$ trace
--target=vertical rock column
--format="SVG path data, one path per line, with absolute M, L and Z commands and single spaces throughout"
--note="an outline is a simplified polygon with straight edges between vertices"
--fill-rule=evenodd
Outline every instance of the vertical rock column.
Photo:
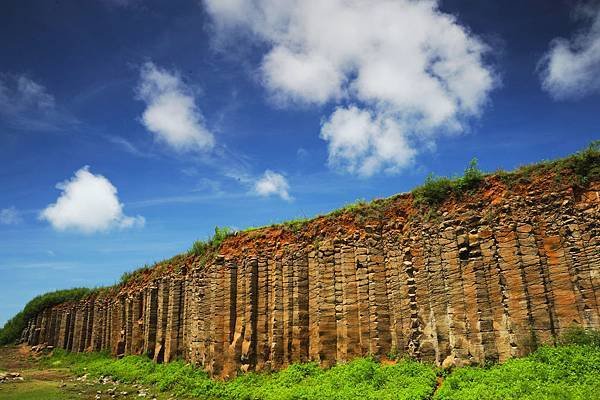
M 294 277 L 293 258 L 290 249 L 286 248 L 283 256 L 281 265 L 282 269 L 282 306 L 283 310 L 282 315 L 283 328 L 282 326 L 283 357 L 284 365 L 288 365 L 293 362 L 292 353 L 293 329 L 293 320 L 294 296 L 293 289 Z
M 103 344 L 103 339 L 105 327 L 105 322 L 104 305 L 103 301 L 97 298 L 94 302 L 94 306 L 93 311 L 94 315 L 92 327 L 90 346 L 90 351 L 101 351 Z
M 293 330 L 292 351 L 294 362 L 307 362 L 309 359 L 309 301 L 308 262 L 305 250 L 298 250 L 294 255 L 293 262 L 295 274 L 294 275 L 294 296 L 295 298 L 293 312 Z
M 131 343 L 132 341 L 131 350 L 131 354 L 139 355 L 143 352 L 144 344 L 144 327 L 145 329 L 144 320 L 144 293 L 141 291 L 134 294 L 131 300 L 131 314 L 132 324 Z
M 283 275 L 281 257 L 281 253 L 276 253 L 273 258 L 269 259 L 268 264 L 269 274 L 271 278 L 270 315 L 270 329 L 269 336 L 270 350 L 269 354 L 271 366 L 275 370 L 280 368 L 283 364 L 283 349 L 284 345 L 283 340 Z
M 256 354 L 256 370 L 263 370 L 269 359 L 269 355 L 270 349 L 268 340 L 269 338 L 268 334 L 270 321 L 268 313 L 269 298 L 271 294 L 269 269 L 267 267 L 267 260 L 262 256 L 258 256 L 257 261 L 257 303 L 256 344 L 257 349 Z
M 367 226 L 367 264 L 369 280 L 370 348 L 370 354 L 377 356 L 382 356 L 388 354 L 391 349 L 390 320 L 389 304 L 387 294 L 386 279 L 383 249 L 379 227 L 375 226 Z
M 168 362 L 177 358 L 180 353 L 180 348 L 182 336 L 182 332 L 181 315 L 183 298 L 182 293 L 182 281 L 174 279 L 170 283 L 170 287 L 168 300 L 167 323 L 165 334 L 165 342 L 164 361 Z
M 342 360 L 350 360 L 361 355 L 360 325 L 359 320 L 358 286 L 356 273 L 357 267 L 355 258 L 354 247 L 350 245 L 346 241 L 339 250 L 339 255 L 336 259 L 336 265 L 341 263 L 341 272 L 342 298 L 343 304 L 342 309 L 344 325 L 342 331 L 345 338 L 345 345 L 342 351 Z
M 256 366 L 257 356 L 257 339 L 258 307 L 258 259 L 254 256 L 245 260 L 244 266 L 245 272 L 245 293 L 246 297 L 244 313 L 245 313 L 245 327 L 241 351 L 241 361 L 243 370 L 248 370 L 252 369 Z
M 154 355 L 156 344 L 157 327 L 158 307 L 158 289 L 156 286 L 152 286 L 147 289 L 147 293 L 145 297 L 145 314 L 144 323 L 145 327 L 144 336 L 144 341 L 143 353 L 152 359 Z
M 337 332 L 335 294 L 335 269 L 333 245 L 329 240 L 320 245 L 317 255 L 317 267 L 319 272 L 320 296 L 320 301 L 318 306 L 319 314 L 319 359 L 322 365 L 326 367 L 335 364 L 337 353 Z
M 157 316 L 157 322 L 156 345 L 154 353 L 154 361 L 159 362 L 164 362 L 165 346 L 167 332 L 167 328 L 169 304 L 169 297 L 170 282 L 168 278 L 162 278 L 158 286 L 157 303 L 158 303 Z

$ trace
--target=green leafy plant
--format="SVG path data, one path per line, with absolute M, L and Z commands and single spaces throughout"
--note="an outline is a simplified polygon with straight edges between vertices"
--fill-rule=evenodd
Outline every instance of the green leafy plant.
M 600 347 L 588 340 L 594 332 L 578 330 L 575 339 L 564 340 L 580 342 L 582 333 L 586 338 L 583 344 L 572 344 L 553 347 L 543 346 L 527 357 L 509 360 L 502 364 L 495 364 L 484 367 L 461 367 L 448 371 L 428 364 L 406 359 L 398 359 L 393 365 L 385 365 L 369 357 L 360 358 L 325 369 L 320 368 L 317 363 L 293 364 L 282 370 L 271 373 L 246 373 L 228 381 L 213 380 L 202 370 L 180 361 L 164 364 L 156 364 L 144 356 L 127 356 L 121 359 L 114 359 L 105 353 L 67 353 L 59 349 L 42 361 L 46 366 L 66 368 L 79 375 L 87 374 L 91 377 L 109 376 L 121 382 L 151 385 L 177 396 L 188 396 L 211 399 L 277 400 L 296 399 L 313 400 L 320 399 L 426 399 L 449 400 L 512 399 L 571 399 L 584 400 L 595 398 L 600 384 Z M 443 379 L 441 387 L 436 391 L 439 377 Z
M 358 358 L 346 364 L 340 364 L 326 370 L 319 367 L 316 363 L 294 364 L 280 371 L 272 373 L 248 373 L 226 382 L 210 379 L 205 372 L 181 361 L 172 362 L 167 364 L 157 364 L 142 356 L 127 356 L 121 359 L 110 358 L 106 353 L 67 353 L 61 350 L 57 350 L 43 361 L 45 365 L 60 368 L 67 368 L 79 375 L 86 374 L 90 377 L 108 376 L 125 383 L 137 383 L 154 386 L 177 396 L 188 396 L 215 399 L 275 400 L 296 399 L 314 400 L 329 399 L 427 399 L 432 394 L 436 379 L 436 372 L 433 366 L 409 360 L 400 360 L 396 365 L 383 365 L 370 358 Z
M 587 329 L 580 326 L 571 326 L 566 329 L 559 338 L 558 342 L 563 345 L 586 345 L 595 346 L 600 348 L 600 330 Z
M 234 233 L 233 230 L 227 227 L 220 227 L 216 226 L 214 231 L 214 235 L 206 241 L 200 240 L 195 241 L 192 246 L 188 252 L 188 254 L 198 256 L 204 256 L 210 250 L 214 250 L 218 249 L 222 242 L 228 237 Z
M 550 174 L 554 176 L 554 184 L 559 185 L 565 183 L 583 187 L 592 181 L 600 179 L 600 139 L 592 142 L 586 148 L 576 153 L 566 157 L 550 161 L 542 161 L 534 164 L 522 166 L 512 172 L 498 171 L 496 174 L 504 184 L 511 188 L 517 185 L 530 183 L 535 176 L 542 176 Z
M 27 303 L 22 311 L 18 313 L 12 318 L 6 322 L 4 326 L 0 331 L 0 344 L 2 345 L 14 342 L 19 339 L 21 334 L 25 328 L 28 321 L 46 308 L 68 301 L 76 301 L 81 299 L 92 293 L 92 289 L 86 288 L 72 288 L 50 292 L 37 296 Z
M 570 399 L 585 400 L 597 397 L 600 386 L 600 347 L 587 345 L 568 345 L 555 347 L 542 346 L 530 356 L 518 359 L 511 359 L 504 363 L 487 368 L 468 367 L 455 369 L 446 379 L 433 398 L 439 400 L 522 399 Z
M 413 192 L 414 200 L 417 205 L 423 205 L 436 206 L 442 203 L 452 195 L 459 197 L 467 192 L 477 188 L 484 178 L 484 173 L 478 168 L 477 159 L 472 159 L 464 172 L 463 176 L 454 178 L 442 177 L 437 177 L 431 174 L 427 177 L 424 184 L 414 189 Z
M 125 272 L 121 275 L 119 283 L 122 284 L 126 284 L 132 281 L 137 279 L 140 275 L 147 271 L 151 269 L 152 267 L 146 264 L 144 266 L 132 271 Z

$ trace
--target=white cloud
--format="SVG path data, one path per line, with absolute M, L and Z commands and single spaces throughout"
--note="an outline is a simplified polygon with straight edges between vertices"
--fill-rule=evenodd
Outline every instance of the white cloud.
M 281 174 L 268 170 L 266 170 L 262 177 L 255 183 L 254 189 L 257 194 L 264 197 L 272 195 L 277 195 L 287 201 L 293 200 L 289 193 L 289 185 L 285 177 Z
M 75 172 L 74 177 L 56 185 L 62 192 L 56 203 L 50 205 L 40 213 L 40 219 L 46 220 L 57 230 L 77 230 L 86 233 L 91 233 L 101 231 L 106 231 L 113 228 L 126 228 L 144 225 L 145 220 L 142 216 L 130 217 L 123 214 L 123 206 L 117 196 L 117 190 L 108 179 L 101 175 L 95 175 L 89 171 L 90 167 L 86 166 Z
M 585 28 L 569 40 L 562 38 L 556 38 L 550 44 L 550 49 L 541 60 L 539 64 L 543 89 L 557 99 L 577 98 L 600 91 L 600 6 L 596 6 L 595 9 L 590 7 L 578 9 L 578 15 L 586 24 Z
M 142 122 L 147 129 L 155 134 L 156 139 L 166 144 L 177 151 L 203 151 L 212 149 L 214 145 L 214 136 L 205 126 L 203 117 L 197 105 L 192 91 L 181 79 L 177 73 L 159 68 L 152 63 L 148 62 L 142 66 L 140 74 L 141 78 L 137 91 L 138 97 L 145 102 L 147 106 L 142 116 Z
M 406 133 L 398 120 L 380 115 L 374 115 L 368 111 L 359 109 L 353 105 L 348 108 L 337 108 L 328 121 L 323 124 L 320 137 L 328 142 L 330 165 L 342 168 L 352 173 L 356 173 L 362 176 L 369 176 L 380 170 L 384 169 L 388 172 L 394 172 L 410 163 L 415 155 L 415 151 L 406 140 Z
M 352 173 L 371 175 L 380 171 L 394 172 L 410 164 L 422 142 L 429 143 L 442 133 L 463 131 L 467 118 L 479 116 L 490 92 L 498 81 L 492 70 L 483 60 L 489 48 L 453 17 L 440 11 L 437 1 L 381 0 L 376 1 L 346 0 L 205 0 L 206 7 L 214 22 L 218 33 L 223 35 L 249 31 L 269 49 L 262 59 L 260 70 L 263 83 L 277 104 L 285 106 L 298 103 L 319 105 L 334 103 L 337 109 L 323 122 L 321 137 L 329 143 L 329 163 Z
M 11 207 L 0 210 L 0 224 L 7 225 L 14 225 L 19 224 L 22 220 L 19 213 L 17 209 L 13 206 L 14 207 Z

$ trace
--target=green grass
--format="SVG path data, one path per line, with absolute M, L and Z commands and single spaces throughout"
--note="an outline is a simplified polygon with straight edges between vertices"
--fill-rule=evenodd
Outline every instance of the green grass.
M 567 157 L 549 161 L 544 161 L 521 167 L 512 172 L 498 171 L 494 173 L 508 186 L 512 188 L 516 185 L 529 183 L 537 176 L 552 175 L 557 184 L 565 183 L 579 187 L 585 187 L 590 181 L 600 180 L 600 140 L 590 142 L 588 147 Z M 438 206 L 452 196 L 458 198 L 477 189 L 484 180 L 486 174 L 477 167 L 477 159 L 473 159 L 465 170 L 463 175 L 451 178 L 443 176 L 428 175 L 424 184 L 416 188 L 412 191 L 416 205 L 423 206 Z
M 228 237 L 234 233 L 233 230 L 227 227 L 219 227 L 215 227 L 214 235 L 206 241 L 202 240 L 198 240 L 194 242 L 191 248 L 189 249 L 188 254 L 198 256 L 205 256 L 209 251 L 218 249 L 223 241 Z
M 412 399 L 459 400 L 562 399 L 585 400 L 596 398 L 600 390 L 600 332 L 572 328 L 560 338 L 559 342 L 565 344 L 554 347 L 541 347 L 529 356 L 486 367 L 465 367 L 446 372 L 429 364 L 401 358 L 395 365 L 383 365 L 371 358 L 362 358 L 327 369 L 320 368 L 316 363 L 294 364 L 278 372 L 270 373 L 248 373 L 226 382 L 213 380 L 203 371 L 181 361 L 165 364 L 156 364 L 143 356 L 129 356 L 116 360 L 103 353 L 67 353 L 59 349 L 43 361 L 43 365 L 52 368 L 68 368 L 77 375 L 87 374 L 91 377 L 110 376 L 123 383 L 149 385 L 176 396 L 188 396 L 206 399 L 267 400 L 368 399 Z M 437 377 L 445 376 L 441 387 L 436 391 Z
M 382 365 L 370 358 L 363 358 L 325 370 L 320 368 L 315 363 L 295 364 L 277 373 L 247 373 L 227 382 L 212 380 L 202 371 L 180 361 L 167 364 L 155 364 L 145 357 L 129 356 L 117 361 L 103 354 L 69 354 L 58 351 L 46 361 L 53 367 L 69 367 L 74 373 L 81 374 L 86 373 L 94 377 L 108 375 L 125 383 L 138 383 L 155 386 L 162 391 L 168 391 L 176 395 L 183 395 L 214 399 L 274 400 L 301 399 L 431 399 L 436 386 L 436 375 L 441 372 L 433 366 L 409 360 L 401 360 L 395 365 Z M 600 347 L 587 344 L 581 345 L 571 344 L 555 347 L 542 347 L 528 357 L 510 360 L 505 363 L 487 368 L 473 367 L 459 368 L 449 373 L 433 398 L 438 400 L 565 399 L 592 399 L 600 389 Z
M 544 399 L 562 399 L 585 400 L 597 398 L 600 392 L 600 347 L 585 345 L 568 345 L 556 347 L 542 347 L 531 355 L 521 359 L 512 359 L 501 365 L 497 365 L 487 369 L 481 368 L 460 368 L 450 374 L 444 381 L 443 385 L 437 393 L 434 399 L 443 400 L 459 400 Z
M 534 400 L 552 400 L 557 399 L 584 400 L 597 398 L 600 391 L 600 331 L 573 326 L 567 329 L 559 338 L 560 345 L 556 347 L 545 346 L 541 347 L 527 357 L 509 360 L 502 364 L 493 365 L 488 368 L 469 367 L 457 369 L 447 376 L 439 390 L 433 398 L 437 400 L 505 400 L 515 399 Z
M 563 182 L 578 187 L 585 187 L 589 182 L 600 180 L 600 140 L 596 140 L 591 142 L 588 147 L 569 156 L 560 159 L 543 161 L 528 165 L 522 166 L 512 172 L 500 171 L 494 172 L 507 186 L 512 187 L 516 185 L 530 183 L 535 176 L 553 175 L 557 183 Z
M 104 354 L 70 354 L 60 351 L 56 352 L 44 362 L 53 368 L 67 367 L 77 374 L 87 373 L 91 377 L 110 376 L 124 383 L 138 383 L 155 386 L 162 391 L 169 391 L 176 395 L 215 399 L 266 400 L 309 399 L 428 399 L 434 391 L 436 376 L 436 369 L 429 365 L 410 360 L 402 360 L 398 364 L 384 366 L 369 358 L 363 358 L 325 370 L 318 367 L 315 363 L 295 364 L 279 372 L 269 374 L 265 373 L 247 373 L 227 382 L 223 382 L 210 379 L 206 373 L 181 361 L 165 364 L 156 364 L 142 356 L 128 356 L 118 360 L 110 358 Z
M 478 187 L 483 180 L 485 175 L 478 167 L 476 159 L 472 159 L 469 165 L 465 170 L 462 176 L 453 178 L 443 177 L 437 177 L 433 175 L 429 175 L 423 185 L 416 188 L 412 191 L 416 205 L 423 205 L 436 206 L 440 204 L 452 195 L 459 197 L 468 192 L 472 191 Z
M 40 380 L 34 380 L 32 381 L 28 381 L 16 383 L 5 383 L 0 386 L 0 398 L 4 400 L 39 400 L 43 399 L 66 400 L 81 399 L 82 397 L 77 393 L 70 393 L 59 389 L 57 382 Z

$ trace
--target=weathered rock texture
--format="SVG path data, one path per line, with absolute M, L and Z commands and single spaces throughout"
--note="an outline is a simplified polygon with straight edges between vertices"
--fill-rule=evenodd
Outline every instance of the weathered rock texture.
M 291 363 L 315 360 L 326 366 L 364 355 L 384 356 L 395 352 L 440 364 L 480 363 L 524 355 L 540 343 L 552 342 L 566 328 L 574 324 L 600 329 L 600 183 L 596 182 L 579 191 L 567 186 L 552 190 L 550 180 L 510 190 L 495 178 L 489 178 L 478 193 L 445 203 L 436 214 L 427 218 L 413 204 L 411 195 L 401 195 L 354 212 L 316 218 L 295 232 L 288 227 L 271 227 L 229 237 L 206 264 L 197 257 L 183 257 L 159 277 L 150 272 L 112 295 L 93 296 L 76 303 L 66 303 L 47 309 L 29 322 L 22 339 L 31 344 L 45 343 L 73 351 L 110 350 L 114 355 L 145 354 L 161 363 L 182 357 L 219 377 L 233 376 L 240 371 L 278 369 Z

